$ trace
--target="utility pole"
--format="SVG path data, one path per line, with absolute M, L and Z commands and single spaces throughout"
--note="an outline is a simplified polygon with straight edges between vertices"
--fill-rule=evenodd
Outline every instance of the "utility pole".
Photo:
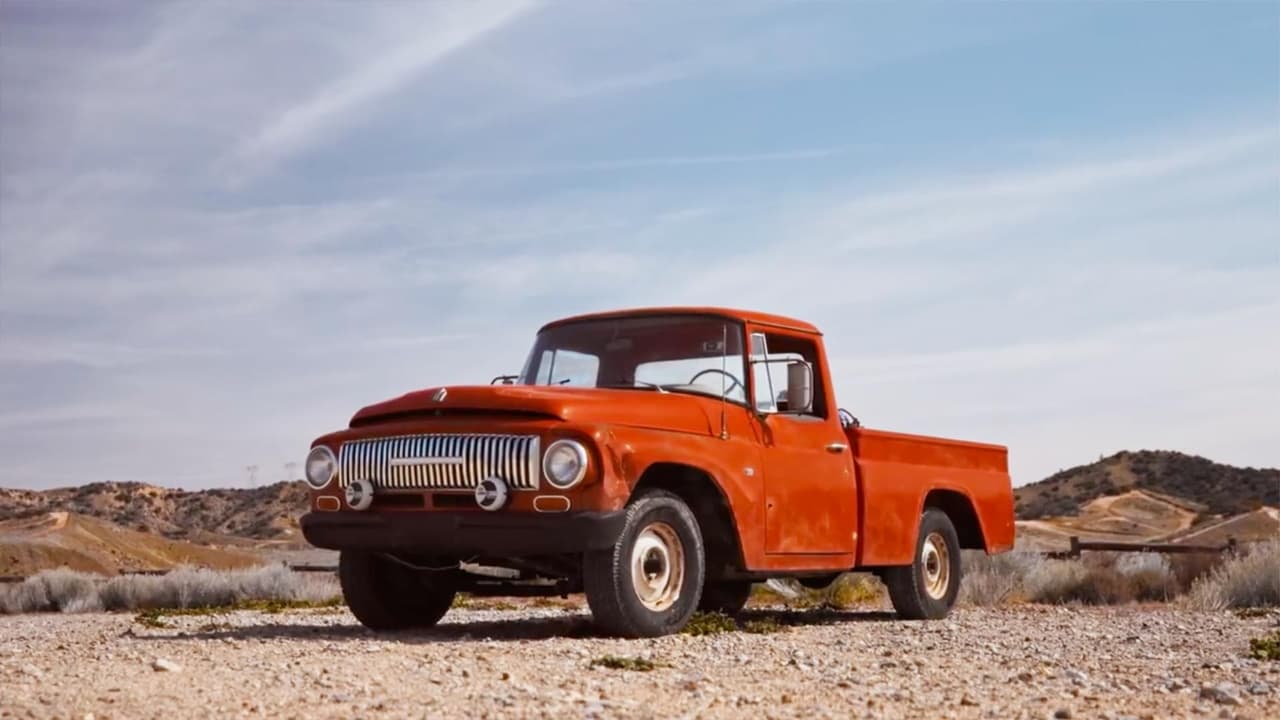
M 248 484 L 249 488 L 256 488 L 256 475 L 258 468 L 257 464 L 245 466 L 248 474 Z

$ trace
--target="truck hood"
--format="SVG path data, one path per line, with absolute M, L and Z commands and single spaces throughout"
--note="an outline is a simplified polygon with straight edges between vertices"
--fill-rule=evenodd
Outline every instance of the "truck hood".
M 641 389 L 576 388 L 520 385 L 485 385 L 436 387 L 416 391 L 363 408 L 351 419 L 351 424 L 366 424 L 421 415 L 464 413 L 473 416 L 491 412 L 496 416 L 515 414 L 549 417 L 577 423 L 595 423 L 650 428 L 697 434 L 718 434 L 719 399 L 680 393 L 662 393 Z M 714 424 L 711 410 L 713 405 L 716 409 Z

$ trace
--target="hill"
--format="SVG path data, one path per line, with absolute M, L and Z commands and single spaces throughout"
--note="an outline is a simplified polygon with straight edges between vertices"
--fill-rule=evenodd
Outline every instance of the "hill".
M 262 560 L 258 554 L 248 551 L 208 547 L 193 543 L 159 537 L 151 533 L 127 529 L 101 519 L 64 512 L 52 513 L 0 521 L 0 576 L 24 576 L 45 569 L 63 566 L 82 571 L 113 574 L 121 570 L 162 570 L 185 564 L 216 568 L 236 568 L 260 564 Z
M 1217 463 L 1202 457 L 1167 451 L 1124 451 L 1090 464 L 1063 470 L 1039 482 L 1015 488 L 1015 515 L 1021 520 L 1081 515 L 1089 502 L 1098 498 L 1120 495 L 1132 490 L 1142 490 L 1144 496 L 1182 507 L 1201 516 L 1193 519 L 1193 525 L 1205 516 L 1232 516 L 1252 512 L 1264 506 L 1280 506 L 1280 469 L 1241 468 Z
M 0 520 L 43 517 L 52 512 L 68 512 L 104 520 L 124 528 L 207 545 L 229 544 L 306 545 L 298 530 L 298 518 L 306 511 L 308 500 L 305 484 L 283 482 L 252 489 L 223 488 L 194 491 L 158 487 L 141 483 L 106 482 L 43 491 L 0 489 Z

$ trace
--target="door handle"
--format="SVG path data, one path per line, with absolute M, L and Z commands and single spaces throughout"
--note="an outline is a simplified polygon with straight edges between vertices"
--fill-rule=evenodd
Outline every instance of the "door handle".
M 848 448 L 848 444 L 838 443 L 831 443 L 826 446 L 826 451 L 833 453 L 841 453 Z

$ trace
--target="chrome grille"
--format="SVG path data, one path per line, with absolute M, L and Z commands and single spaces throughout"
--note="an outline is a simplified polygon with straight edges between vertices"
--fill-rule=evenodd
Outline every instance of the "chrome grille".
M 540 464 L 540 443 L 537 435 L 477 434 L 428 434 L 377 438 L 344 442 L 339 450 L 339 485 L 343 487 L 353 478 L 368 478 L 377 490 L 472 489 L 484 478 L 496 475 L 507 481 L 512 489 L 536 490 L 539 484 Z

